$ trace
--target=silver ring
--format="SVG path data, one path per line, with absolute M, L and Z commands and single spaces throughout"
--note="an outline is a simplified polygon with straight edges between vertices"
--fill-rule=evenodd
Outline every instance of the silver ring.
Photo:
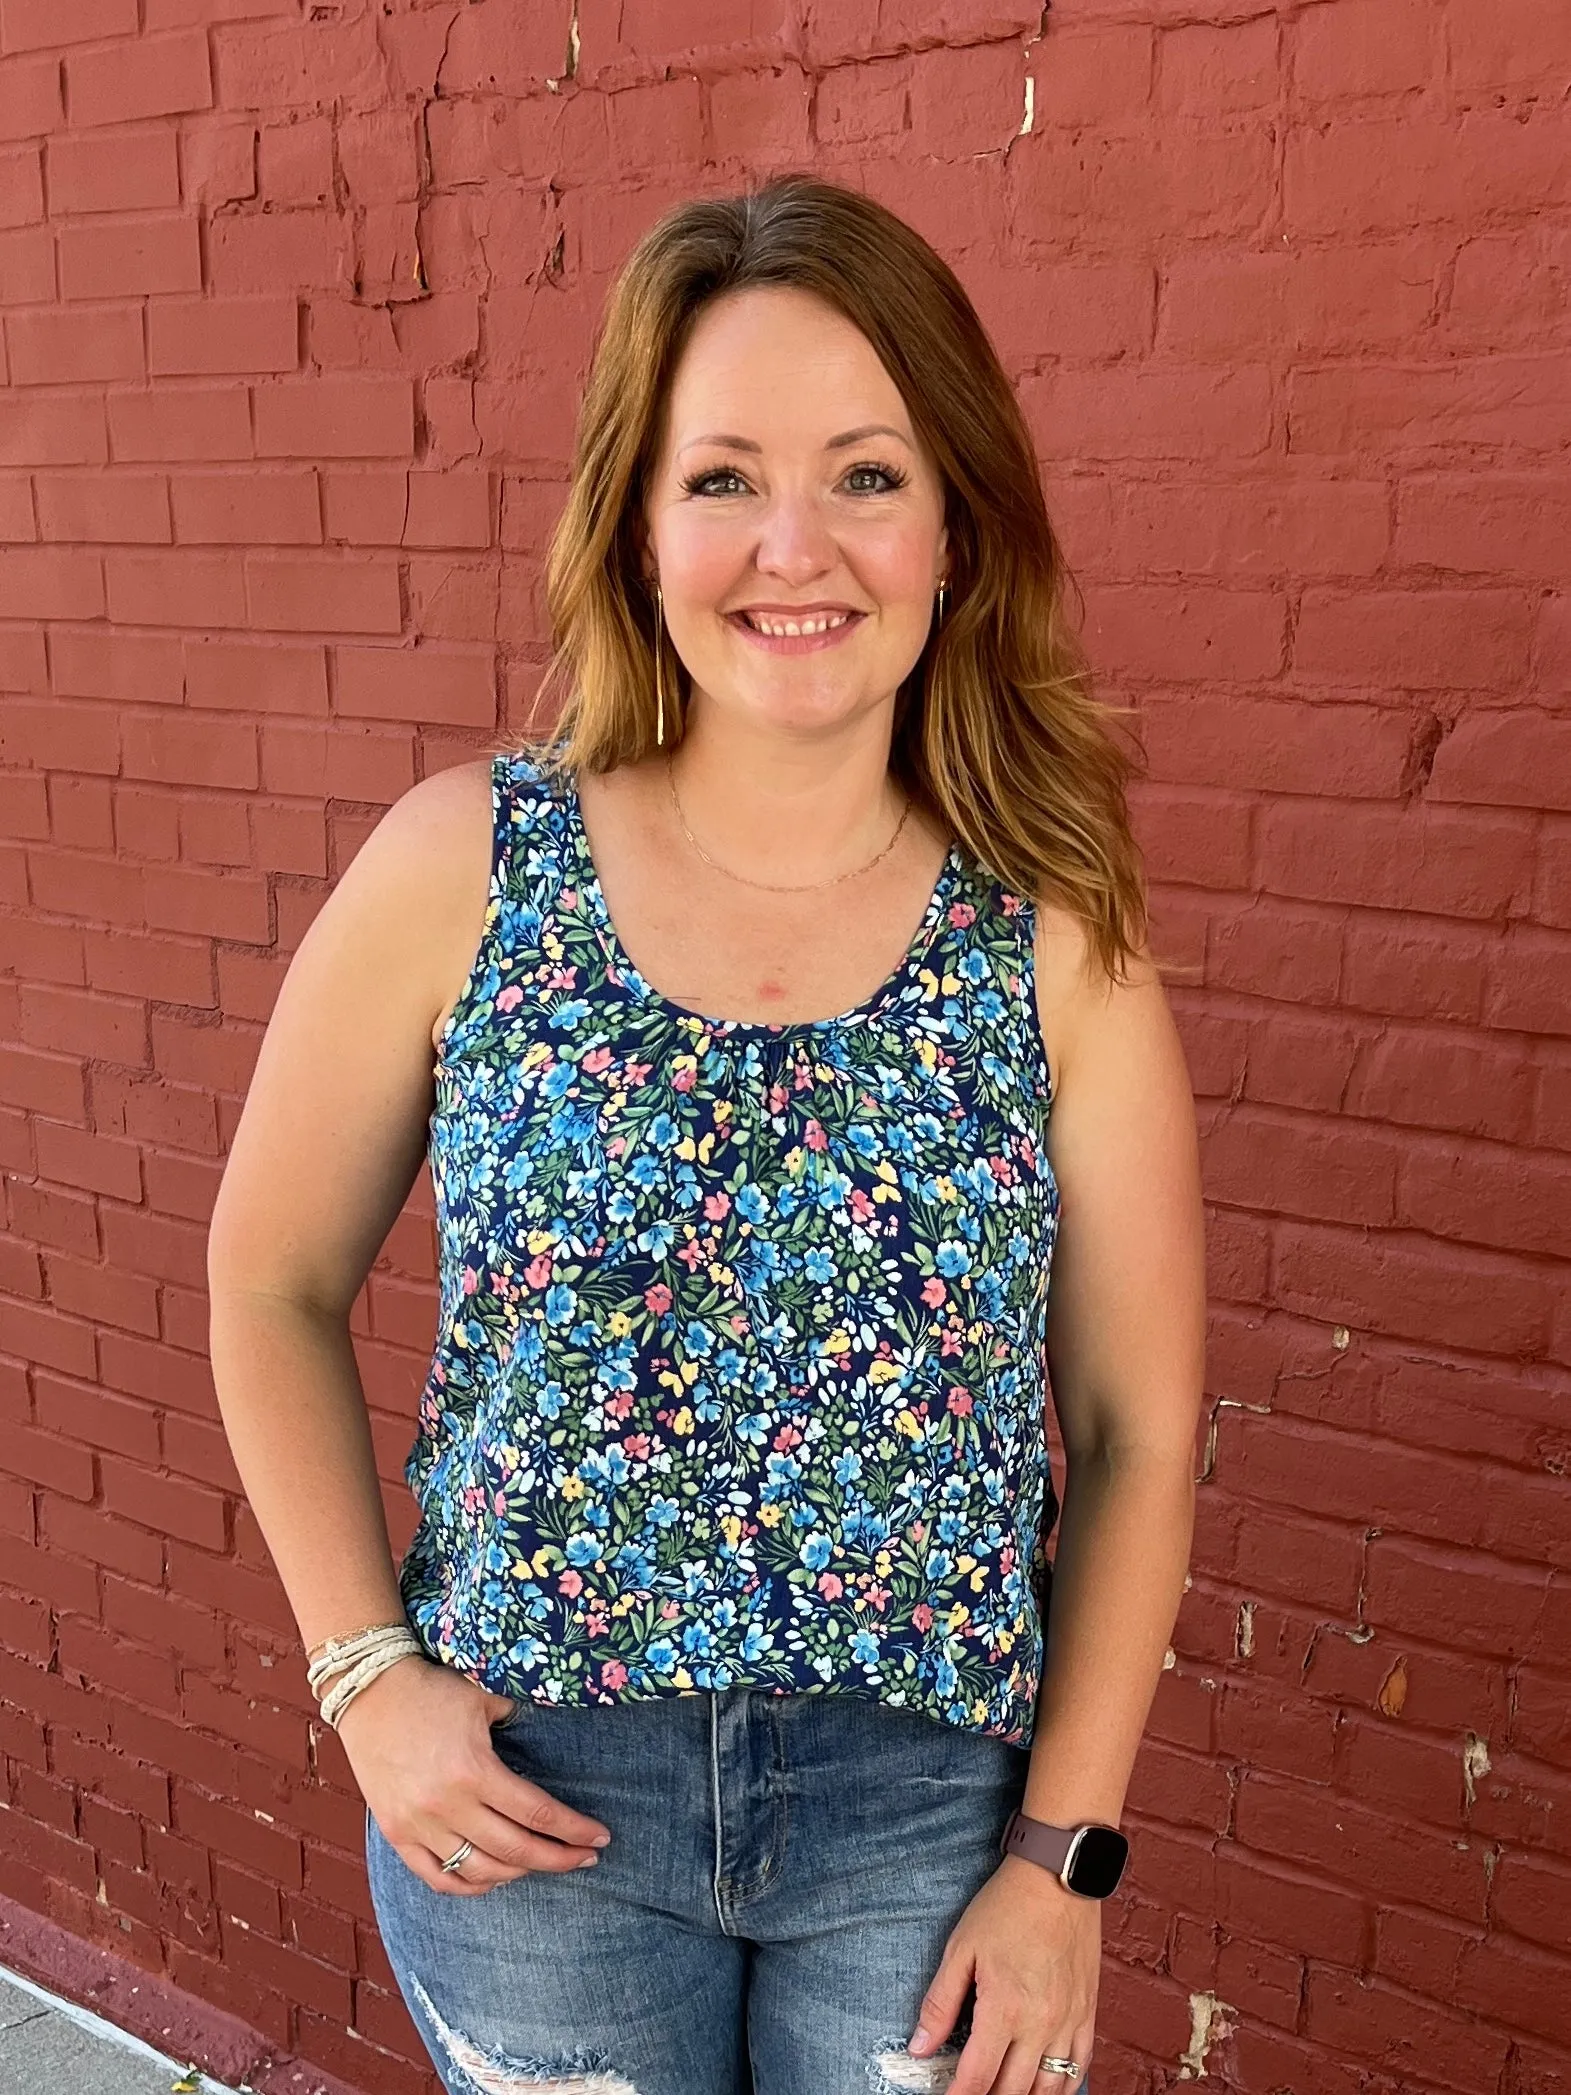
M 473 1842 L 466 1838 L 452 1857 L 440 1865 L 443 1874 L 457 1872 L 473 1851 Z
M 1039 2070 L 1044 2072 L 1074 2076 L 1078 2077 L 1081 2069 L 1074 2060 L 1046 2054 L 1039 2062 Z

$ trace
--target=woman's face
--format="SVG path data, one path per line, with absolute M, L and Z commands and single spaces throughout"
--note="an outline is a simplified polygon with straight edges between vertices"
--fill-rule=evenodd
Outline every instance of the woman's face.
M 748 716 L 750 725 L 802 732 L 833 729 L 892 701 L 930 635 L 936 587 L 946 574 L 943 488 L 936 464 L 920 446 L 899 391 L 864 334 L 818 298 L 790 286 L 728 293 L 702 309 L 675 372 L 646 507 L 649 569 L 661 586 L 669 638 L 692 678 L 694 702 Z

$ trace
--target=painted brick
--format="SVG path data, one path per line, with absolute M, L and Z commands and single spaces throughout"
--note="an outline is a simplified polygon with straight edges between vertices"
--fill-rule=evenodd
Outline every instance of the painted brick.
M 1563 1708 L 1571 1597 L 1564 1515 L 1571 960 L 1571 595 L 1563 586 L 1571 416 L 1562 329 L 1571 171 L 1553 0 L 1328 0 L 1318 7 L 930 0 L 637 4 L 561 15 L 495 1 L 383 11 L 235 0 L 0 0 L 0 899 L 11 930 L 0 994 L 0 1148 L 9 1202 L 0 1280 L 0 1564 L 12 1625 L 0 1657 L 0 1748 L 10 1764 L 8 1891 L 201 1996 L 180 2010 L 247 2021 L 228 2081 L 262 2055 L 335 2094 L 436 2095 L 373 1925 L 352 1769 L 309 1712 L 290 1611 L 228 1452 L 206 1360 L 205 1230 L 280 979 L 339 871 L 415 776 L 474 757 L 526 719 L 549 649 L 539 572 L 564 491 L 581 378 L 610 277 L 665 203 L 797 164 L 853 181 L 930 235 L 971 292 L 1029 417 L 1098 689 L 1147 759 L 1129 794 L 1197 1101 L 1208 1199 L 1210 1466 L 1198 1490 L 1192 1572 L 1136 1776 L 1137 1895 L 1112 1919 L 1099 2036 L 1120 2082 L 1156 2085 L 1193 2041 L 1194 1997 L 1220 1996 L 1204 2070 L 1235 2084 L 1360 2095 L 1360 2079 L 1552 2088 L 1571 2068 L 1563 1928 L 1571 1781 Z M 413 1516 L 400 1475 L 435 1269 L 429 1184 L 421 1181 L 353 1312 L 395 1543 Z M 1460 1742 L 1472 1731 L 1491 1758 L 1465 1797 Z

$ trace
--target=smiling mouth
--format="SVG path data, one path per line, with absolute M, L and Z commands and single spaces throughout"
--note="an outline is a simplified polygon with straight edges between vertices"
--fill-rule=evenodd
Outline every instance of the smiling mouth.
M 797 618 L 768 617 L 763 614 L 742 610 L 730 615 L 754 631 L 771 638 L 810 637 L 839 629 L 864 614 L 856 612 L 845 612 Z

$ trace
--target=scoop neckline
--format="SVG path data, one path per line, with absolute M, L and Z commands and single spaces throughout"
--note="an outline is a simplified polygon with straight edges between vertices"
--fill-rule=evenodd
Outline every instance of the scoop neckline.
M 575 775 L 567 772 L 561 780 L 568 815 L 577 889 L 587 902 L 599 944 L 621 982 L 643 1001 L 692 1028 L 723 1036 L 780 1037 L 810 1035 L 868 1022 L 893 1001 L 927 955 L 949 902 L 951 888 L 960 868 L 960 845 L 952 840 L 940 866 L 924 912 L 900 962 L 871 995 L 843 1012 L 815 1019 L 777 1022 L 718 1017 L 678 1003 L 650 983 L 632 960 L 616 928 L 593 857 Z

